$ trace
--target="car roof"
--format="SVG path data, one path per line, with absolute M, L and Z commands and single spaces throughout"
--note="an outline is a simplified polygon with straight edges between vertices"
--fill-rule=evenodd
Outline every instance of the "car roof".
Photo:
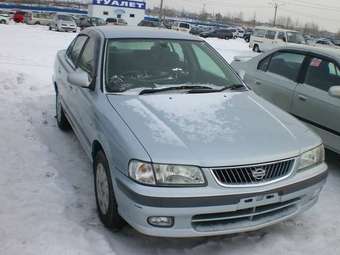
M 142 27 L 136 26 L 116 26 L 107 25 L 103 26 L 99 26 L 90 28 L 92 30 L 100 32 L 106 39 L 132 38 L 136 38 L 159 39 L 168 39 L 185 40 L 204 41 L 200 38 L 192 35 L 188 33 L 182 32 L 161 28 Z
M 279 48 L 279 50 L 295 50 L 304 52 L 308 53 L 312 53 L 325 56 L 336 60 L 340 63 L 340 47 L 339 49 L 333 48 L 324 48 L 315 46 L 305 45 L 297 45 L 295 46 L 287 46 Z
M 275 27 L 271 27 L 267 26 L 269 27 L 263 26 L 257 26 L 253 29 L 257 29 L 270 30 L 278 31 L 293 32 L 299 32 L 295 30 L 284 29 Z

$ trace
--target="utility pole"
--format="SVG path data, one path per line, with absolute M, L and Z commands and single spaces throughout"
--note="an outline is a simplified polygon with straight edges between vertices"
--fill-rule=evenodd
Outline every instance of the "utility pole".
M 275 28 L 277 16 L 278 4 L 279 3 L 274 3 L 274 11 L 275 9 L 274 14 L 274 18 L 273 25 Z
M 163 16 L 163 8 L 164 0 L 161 0 L 159 14 L 159 21 L 162 22 Z

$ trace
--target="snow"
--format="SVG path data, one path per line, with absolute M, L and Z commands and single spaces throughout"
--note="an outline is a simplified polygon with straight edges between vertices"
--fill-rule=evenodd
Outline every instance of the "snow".
M 253 232 L 229 236 L 186 239 L 169 239 L 148 237 L 138 233 L 128 226 L 118 233 L 112 233 L 104 228 L 97 217 L 94 197 L 92 172 L 90 164 L 73 133 L 61 132 L 56 126 L 54 116 L 54 93 L 51 81 L 54 57 L 58 50 L 66 47 L 74 37 L 74 33 L 61 33 L 48 31 L 46 27 L 19 25 L 0 25 L 0 216 L 0 255 L 17 255 L 92 254 L 206 254 L 210 253 L 217 254 L 304 254 L 340 254 L 340 156 L 327 152 L 327 159 L 330 169 L 330 177 L 317 205 L 302 215 L 277 225 Z M 251 53 L 246 44 L 241 40 L 231 40 L 207 39 L 230 63 L 234 55 L 247 55 Z

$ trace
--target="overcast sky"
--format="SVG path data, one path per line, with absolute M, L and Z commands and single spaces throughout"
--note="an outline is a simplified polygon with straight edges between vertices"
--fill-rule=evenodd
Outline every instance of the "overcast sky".
M 278 0 L 279 5 L 278 12 L 278 16 L 290 16 L 294 21 L 297 19 L 301 22 L 314 22 L 319 24 L 320 28 L 324 28 L 331 31 L 336 32 L 340 29 L 340 0 L 284 0 L 280 1 Z M 262 21 L 268 21 L 269 19 L 273 19 L 274 13 L 274 9 L 272 5 L 270 5 L 271 0 L 163 0 L 166 7 L 174 8 L 180 10 L 184 9 L 187 10 L 193 10 L 198 12 L 202 10 L 204 5 L 207 11 L 213 13 L 232 14 L 236 15 L 240 12 L 243 12 L 245 18 L 250 19 L 256 13 L 257 20 Z M 145 0 L 150 7 L 159 6 L 161 0 Z

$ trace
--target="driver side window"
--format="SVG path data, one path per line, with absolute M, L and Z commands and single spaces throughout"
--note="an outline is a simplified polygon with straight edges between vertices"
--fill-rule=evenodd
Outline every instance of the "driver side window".
M 78 59 L 82 49 L 84 45 L 85 44 L 88 37 L 84 35 L 79 35 L 75 40 L 72 46 L 73 47 L 69 49 L 67 53 L 68 58 L 70 59 L 74 66 L 77 66 L 78 62 Z

